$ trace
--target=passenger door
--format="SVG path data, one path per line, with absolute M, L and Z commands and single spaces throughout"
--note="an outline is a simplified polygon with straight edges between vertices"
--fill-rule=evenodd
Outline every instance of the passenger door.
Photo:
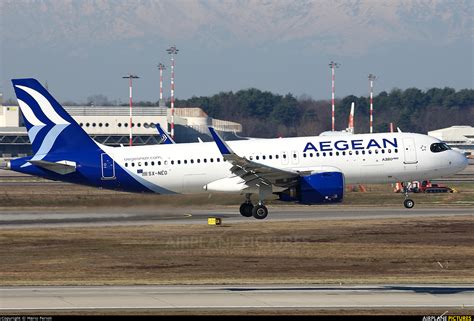
M 403 139 L 404 151 L 404 163 L 407 164 L 414 164 L 418 163 L 414 139 L 412 138 L 405 138 Z
M 116 179 L 115 174 L 115 163 L 113 159 L 107 154 L 102 152 L 101 157 L 101 169 L 102 179 L 105 180 L 111 180 Z

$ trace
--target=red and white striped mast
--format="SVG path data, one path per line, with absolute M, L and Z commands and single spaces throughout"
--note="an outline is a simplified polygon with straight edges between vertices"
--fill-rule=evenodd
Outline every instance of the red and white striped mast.
M 135 75 L 129 74 L 121 78 L 128 78 L 129 80 L 129 102 L 130 110 L 129 129 L 129 146 L 132 146 L 132 79 L 136 79 L 141 78 Z
M 331 99 L 332 111 L 332 131 L 335 131 L 335 68 L 337 68 L 341 65 L 333 61 L 332 60 L 329 64 L 330 67 L 332 72 L 332 95 Z
M 371 74 L 369 74 L 368 77 L 370 84 L 370 133 L 373 133 L 373 82 L 375 81 L 376 77 L 375 75 Z
M 174 68 L 175 66 L 174 55 L 178 53 L 179 49 L 178 50 L 174 44 L 173 46 L 166 50 L 171 56 L 171 133 L 170 131 L 171 138 L 174 138 Z
M 159 82 L 160 88 L 159 105 L 159 106 L 163 106 L 163 70 L 166 70 L 166 68 L 164 64 L 160 63 L 159 62 L 158 66 L 160 73 L 160 84 Z

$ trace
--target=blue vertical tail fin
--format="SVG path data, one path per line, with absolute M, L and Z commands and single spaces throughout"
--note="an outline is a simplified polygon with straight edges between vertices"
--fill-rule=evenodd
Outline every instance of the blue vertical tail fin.
M 52 96 L 36 79 L 26 78 L 28 79 L 13 79 L 12 81 L 19 105 L 22 112 L 34 155 L 31 160 L 40 160 L 51 154 L 59 154 L 78 153 L 90 151 L 99 149 L 97 145 L 89 136 Z

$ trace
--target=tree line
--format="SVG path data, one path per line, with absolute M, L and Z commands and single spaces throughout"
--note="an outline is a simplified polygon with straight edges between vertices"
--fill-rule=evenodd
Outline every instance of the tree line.
M 210 117 L 240 122 L 243 126 L 243 134 L 248 136 L 265 137 L 315 135 L 327 130 L 331 130 L 331 104 L 329 100 L 317 100 L 304 96 L 297 98 L 290 93 L 283 95 L 274 94 L 270 92 L 253 88 L 234 92 L 222 92 L 212 96 L 201 96 L 183 100 L 176 99 L 175 107 L 201 107 Z M 464 89 L 457 91 L 452 88 L 444 88 L 432 88 L 425 91 L 415 88 L 409 88 L 405 90 L 394 89 L 389 92 L 383 91 L 373 98 L 374 110 L 374 132 L 387 132 L 391 122 L 403 131 L 407 131 L 425 133 L 431 130 L 457 125 L 474 125 L 474 89 Z M 364 133 L 369 131 L 369 97 L 350 95 L 335 101 L 336 121 L 336 130 L 341 130 L 347 127 L 351 103 L 355 102 L 355 133 Z
M 292 94 L 281 95 L 253 88 L 231 92 L 223 92 L 210 96 L 194 96 L 188 99 L 176 99 L 175 107 L 201 107 L 210 117 L 238 122 L 243 125 L 243 136 L 265 137 L 317 135 L 324 131 L 331 130 L 331 100 L 315 100 L 307 96 L 296 97 Z M 425 91 L 415 88 L 410 88 L 403 90 L 395 88 L 389 92 L 383 91 L 373 97 L 374 111 L 374 132 L 388 132 L 390 122 L 403 131 L 426 133 L 431 130 L 457 125 L 474 125 L 474 89 L 457 90 L 445 86 L 445 88 L 432 88 Z M 365 133 L 369 131 L 369 97 L 349 95 L 341 99 L 336 99 L 335 105 L 336 119 L 336 130 L 344 130 L 347 126 L 351 103 L 355 102 L 355 133 Z M 115 101 L 110 101 L 103 95 L 98 94 L 88 97 L 86 105 L 105 106 L 119 105 L 128 106 L 128 103 L 122 103 Z M 158 106 L 158 101 L 136 101 L 134 106 Z M 73 102 L 63 102 L 65 106 L 78 105 Z M 6 105 L 17 102 L 7 101 Z

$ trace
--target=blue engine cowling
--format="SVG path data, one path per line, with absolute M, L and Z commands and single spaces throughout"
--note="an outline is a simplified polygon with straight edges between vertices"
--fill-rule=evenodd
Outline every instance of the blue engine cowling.
M 279 194 L 280 200 L 291 202 L 298 202 L 304 204 L 318 204 L 325 203 L 342 202 L 344 191 L 344 175 L 340 172 L 325 172 L 301 177 L 300 176 L 298 185 L 287 190 Z

